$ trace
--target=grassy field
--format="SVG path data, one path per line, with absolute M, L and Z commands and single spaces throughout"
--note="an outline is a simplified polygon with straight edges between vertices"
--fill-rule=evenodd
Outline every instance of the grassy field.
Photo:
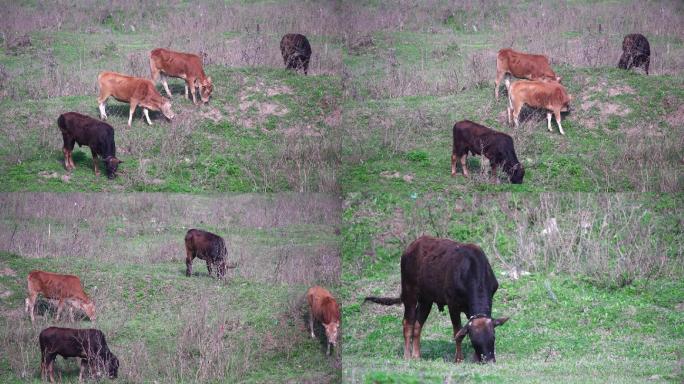
M 335 192 L 341 139 L 335 127 L 339 124 L 341 88 L 337 68 L 341 66 L 340 43 L 334 34 L 336 18 L 330 5 L 311 10 L 294 2 L 245 4 L 239 2 L 222 4 L 174 2 L 140 12 L 134 3 L 123 2 L 116 5 L 82 6 L 54 9 L 43 3 L 8 4 L 1 12 L 4 20 L 23 19 L 22 23 L 9 22 L 3 25 L 0 49 L 0 132 L 4 138 L 0 143 L 0 180 L 4 191 L 65 191 L 260 192 L 287 191 L 306 192 Z M 75 111 L 97 117 L 97 74 L 105 69 L 149 78 L 149 53 L 155 46 L 203 54 L 207 74 L 214 80 L 214 91 L 209 104 L 198 107 L 182 97 L 183 83 L 179 78 L 170 81 L 176 118 L 171 122 L 154 112 L 152 127 L 145 124 L 140 110 L 136 111 L 132 128 L 127 128 L 128 105 L 112 100 L 108 102 L 109 123 L 114 127 L 118 157 L 124 161 L 121 177 L 112 182 L 94 176 L 88 148 L 74 151 L 76 170 L 69 174 L 63 168 L 62 139 L 55 121 L 62 112 Z M 278 43 L 282 35 L 296 30 L 309 36 L 313 49 L 310 76 L 298 75 L 284 69 Z M 332 20 L 323 24 L 313 23 L 312 12 L 320 21 Z M 298 12 L 282 16 L 283 7 Z
M 339 382 L 341 356 L 325 357 L 323 328 L 317 330 L 320 340 L 312 340 L 308 335 L 303 294 L 310 285 L 320 283 L 336 291 L 339 283 L 339 245 L 340 203 L 338 199 L 323 195 L 243 195 L 212 197 L 159 194 L 22 194 L 3 194 L 0 198 L 0 223 L 4 246 L 0 250 L 0 343 L 4 352 L 0 362 L 0 382 L 38 382 L 40 378 L 40 354 L 36 340 L 40 330 L 50 325 L 100 328 L 106 335 L 110 347 L 121 361 L 118 382 Z M 32 326 L 24 309 L 27 274 L 32 268 L 79 275 L 97 306 L 99 319 L 94 323 L 84 320 L 76 324 L 54 321 L 54 308 L 39 299 L 36 325 Z M 203 261 L 195 260 L 193 277 L 185 277 L 184 233 L 191 227 L 203 228 L 225 236 L 228 252 L 228 262 L 237 264 L 222 282 L 208 277 Z M 77 382 L 78 367 L 73 360 L 57 360 L 62 382 Z
M 395 383 L 450 382 L 546 382 L 560 379 L 564 382 L 680 382 L 684 377 L 684 301 L 684 243 L 681 238 L 682 196 L 623 194 L 544 194 L 506 193 L 466 196 L 457 200 L 445 194 L 436 193 L 414 200 L 379 193 L 374 199 L 348 199 L 344 215 L 347 226 L 343 232 L 342 270 L 344 343 L 343 367 L 345 381 L 352 382 Z M 423 332 L 421 360 L 407 362 L 403 360 L 402 306 L 386 307 L 362 302 L 365 295 L 398 297 L 400 290 L 399 259 L 406 246 L 422 233 L 478 244 L 488 257 L 501 286 L 494 297 L 493 317 L 511 316 L 511 320 L 497 329 L 497 364 L 484 366 L 468 362 L 458 365 L 453 364 L 455 352 L 451 325 L 447 312 L 432 311 Z M 463 353 L 468 357 L 473 354 L 470 342 L 466 340 Z
M 684 80 L 681 59 L 684 55 L 684 43 L 681 38 L 684 13 L 681 3 L 669 2 L 646 4 L 639 2 L 516 2 L 491 2 L 482 7 L 470 2 L 458 5 L 437 1 L 418 4 L 403 2 L 393 7 L 387 1 L 356 4 L 366 12 L 355 16 L 362 27 L 355 37 L 349 39 L 344 52 L 345 74 L 343 84 L 345 96 L 343 123 L 347 145 L 343 146 L 342 167 L 340 183 L 344 192 L 379 191 L 410 193 L 425 190 L 452 191 L 592 191 L 596 192 L 645 191 L 680 191 L 684 182 L 682 171 Z M 546 54 L 573 98 L 571 111 L 562 118 L 567 135 L 547 131 L 545 114 L 522 110 L 524 123 L 518 130 L 508 126 L 506 114 L 506 92 L 497 103 L 494 99 L 495 62 L 497 50 L 509 46 L 522 51 Z M 450 178 L 451 130 L 455 121 L 470 119 L 513 136 L 517 153 L 527 170 L 523 185 L 493 185 L 488 181 L 489 163 L 481 157 L 469 158 L 469 167 L 475 171 L 472 179 Z M 645 34 L 651 40 L 651 76 L 644 76 L 643 72 L 616 70 L 623 36 L 635 31 Z M 652 19 L 641 16 L 653 14 L 669 15 Z

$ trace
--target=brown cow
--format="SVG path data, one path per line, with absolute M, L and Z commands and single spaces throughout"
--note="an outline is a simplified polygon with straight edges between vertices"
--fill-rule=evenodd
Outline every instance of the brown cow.
M 507 75 L 510 74 L 518 78 L 533 80 L 561 82 L 561 77 L 556 76 L 555 72 L 551 69 L 548 58 L 544 55 L 530 54 L 515 51 L 509 48 L 499 50 L 497 57 L 496 68 L 497 70 L 495 84 L 495 96 L 497 101 L 499 98 L 499 89 L 501 80 L 505 78 L 505 86 L 510 93 L 510 81 Z
M 140 105 L 143 109 L 143 111 L 149 125 L 152 125 L 148 113 L 148 109 L 156 111 L 161 111 L 169 120 L 173 119 L 175 115 L 171 109 L 171 102 L 167 99 L 161 96 L 155 87 L 153 82 L 147 79 L 139 78 L 128 76 L 114 72 L 109 72 L 105 71 L 98 75 L 99 92 L 98 101 L 101 118 L 106 120 L 107 116 L 105 109 L 105 102 L 111 96 L 119 101 L 130 103 L 130 110 L 128 122 L 128 126 L 131 126 L 132 119 L 136 106 Z
M 93 371 L 98 372 L 104 368 L 109 378 L 114 379 L 118 376 L 119 361 L 108 348 L 104 334 L 98 329 L 77 329 L 53 327 L 49 327 L 40 332 L 39 339 L 41 354 L 41 374 L 42 380 L 49 373 L 50 381 L 54 383 L 54 361 L 59 354 L 64 358 L 73 357 L 81 358 L 80 366 L 79 381 L 83 381 L 84 373 L 88 367 L 92 375 Z
M 629 69 L 633 67 L 643 67 L 647 75 L 649 74 L 650 58 L 650 45 L 646 37 L 641 34 L 630 34 L 625 36 L 622 45 L 623 51 L 618 64 L 618 68 L 625 69 Z
M 565 134 L 562 128 L 561 121 L 561 111 L 568 111 L 570 102 L 572 98 L 561 84 L 557 83 L 536 81 L 520 80 L 512 84 L 509 90 L 508 121 L 510 125 L 513 118 L 516 128 L 519 124 L 518 118 L 521 108 L 525 104 L 533 108 L 542 108 L 547 110 L 547 129 L 552 132 L 551 123 L 551 116 L 553 112 L 561 134 Z
M 310 287 L 305 295 L 310 307 L 309 322 L 312 339 L 315 337 L 313 329 L 314 321 L 321 322 L 325 330 L 327 341 L 327 350 L 326 355 L 330 355 L 330 346 L 336 347 L 339 326 L 340 324 L 340 313 L 338 304 L 334 298 L 328 290 L 319 286 Z
M 491 314 L 493 297 L 498 288 L 498 283 L 484 252 L 476 245 L 459 243 L 446 239 L 422 236 L 409 245 L 401 258 L 401 298 L 366 297 L 364 301 L 369 301 L 384 305 L 404 304 L 403 334 L 404 338 L 404 359 L 420 358 L 420 337 L 422 329 L 434 303 L 441 312 L 444 306 L 448 306 L 456 347 L 456 363 L 463 360 L 461 344 L 464 337 L 469 334 L 475 353 L 475 360 L 481 362 L 495 361 L 495 327 L 506 322 L 508 318 L 492 319 Z M 466 326 L 462 328 L 460 315 L 462 311 L 468 319 Z
M 280 44 L 281 54 L 287 69 L 302 70 L 306 76 L 307 75 L 312 51 L 308 40 L 303 34 L 287 34 L 282 37 Z
M 514 148 L 512 137 L 502 132 L 499 132 L 468 120 L 464 120 L 456 123 L 453 128 L 453 145 L 451 161 L 451 175 L 455 177 L 457 159 L 460 159 L 464 176 L 468 176 L 466 164 L 468 153 L 475 155 L 483 154 L 489 159 L 492 170 L 492 177 L 496 178 L 497 167 L 501 166 L 505 172 L 509 175 L 509 180 L 514 184 L 521 184 L 524 176 L 524 169 L 522 164 L 518 160 Z
M 217 278 L 223 278 L 227 268 L 235 268 L 237 265 L 227 265 L 226 262 L 227 249 L 223 238 L 215 234 L 205 231 L 197 229 L 191 229 L 187 231 L 185 238 L 186 256 L 186 276 L 191 276 L 193 259 L 198 258 L 206 261 L 207 269 L 210 277 L 212 274 L 212 266 L 216 271 Z
M 157 48 L 150 52 L 150 68 L 152 80 L 156 83 L 160 77 L 164 88 L 170 98 L 172 95 L 167 83 L 166 76 L 181 78 L 185 80 L 185 97 L 189 99 L 189 90 L 191 91 L 193 103 L 197 104 L 195 92 L 196 88 L 199 88 L 200 97 L 203 103 L 208 102 L 213 89 L 211 77 L 206 77 L 202 64 L 202 60 L 198 55 L 173 51 L 161 48 Z
M 58 307 L 56 316 L 56 320 L 58 321 L 65 302 L 70 305 L 69 309 L 71 322 L 74 322 L 73 307 L 84 311 L 93 322 L 96 318 L 95 309 L 95 305 L 86 294 L 83 289 L 80 279 L 76 276 L 72 275 L 65 275 L 48 272 L 34 270 L 29 273 L 27 278 L 28 284 L 28 296 L 25 301 L 26 310 L 30 315 L 31 321 L 34 322 L 34 309 L 37 297 L 40 292 L 46 299 L 58 301 Z
M 68 112 L 59 116 L 58 121 L 58 125 L 63 137 L 63 151 L 65 158 L 65 166 L 67 170 L 72 170 L 75 166 L 72 157 L 74 144 L 90 146 L 95 174 L 99 176 L 98 164 L 98 155 L 101 156 L 106 166 L 107 177 L 111 179 L 115 177 L 118 166 L 122 161 L 116 158 L 116 149 L 114 139 L 114 130 L 109 124 L 75 112 Z

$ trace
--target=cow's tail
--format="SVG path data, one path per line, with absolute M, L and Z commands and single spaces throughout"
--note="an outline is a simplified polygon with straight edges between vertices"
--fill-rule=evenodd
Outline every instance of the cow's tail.
M 66 128 L 66 124 L 65 120 L 64 115 L 60 115 L 57 121 L 58 125 L 61 130 L 65 130 Z
M 369 296 L 364 299 L 364 302 L 368 301 L 383 305 L 388 305 L 386 306 L 401 304 L 402 302 L 401 298 L 379 297 L 375 297 Z

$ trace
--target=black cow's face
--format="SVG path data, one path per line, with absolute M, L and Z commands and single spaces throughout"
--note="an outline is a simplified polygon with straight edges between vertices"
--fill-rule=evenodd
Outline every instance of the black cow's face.
M 470 320 L 468 324 L 458 333 L 463 335 L 468 334 L 475 352 L 475 361 L 482 363 L 495 362 L 495 327 L 496 327 L 506 322 L 509 318 L 493 319 L 486 317 L 481 317 Z
M 514 184 L 522 184 L 523 179 L 525 171 L 521 163 L 519 163 L 512 169 L 510 177 L 510 182 Z
M 114 157 L 110 157 L 106 159 L 105 159 L 107 178 L 112 179 L 116 176 L 117 168 L 118 170 L 118 165 L 123 162 Z
M 108 376 L 111 380 L 117 378 L 118 374 L 119 363 L 118 359 L 114 356 L 112 355 L 108 362 L 107 366 Z

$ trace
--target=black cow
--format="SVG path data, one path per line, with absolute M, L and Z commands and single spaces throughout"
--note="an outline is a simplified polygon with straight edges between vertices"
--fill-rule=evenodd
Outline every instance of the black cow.
M 442 312 L 444 305 L 448 306 L 457 349 L 455 359 L 457 363 L 463 360 L 461 345 L 464 335 L 469 334 L 475 353 L 474 359 L 479 362 L 495 361 L 495 327 L 506 322 L 509 318 L 491 319 L 492 298 L 498 287 L 498 283 L 484 252 L 477 245 L 457 243 L 451 240 L 422 236 L 409 245 L 401 258 L 401 298 L 366 297 L 365 300 L 385 305 L 404 303 L 403 333 L 404 337 L 404 358 L 420 358 L 420 334 L 434 302 Z M 460 315 L 462 311 L 469 320 L 462 329 Z
M 212 276 L 212 267 L 215 267 L 217 277 L 222 278 L 225 274 L 227 268 L 234 268 L 234 265 L 230 266 L 226 266 L 226 257 L 227 251 L 224 240 L 222 237 L 209 232 L 197 229 L 189 229 L 185 236 L 186 258 L 186 275 L 191 277 L 192 271 L 192 262 L 195 257 L 206 261 L 209 276 Z
M 510 136 L 504 133 L 496 131 L 484 126 L 468 120 L 464 120 L 456 123 L 453 128 L 453 147 L 451 159 L 451 175 L 456 176 L 456 163 L 458 158 L 460 158 L 464 176 L 468 176 L 466 161 L 469 152 L 474 155 L 478 155 L 482 154 L 489 159 L 492 170 L 492 176 L 496 177 L 496 168 L 501 165 L 503 169 L 509 176 L 511 183 L 518 184 L 522 183 L 524 175 L 524 169 L 522 164 L 518 160 L 514 149 L 513 140 Z
M 118 376 L 119 360 L 112 354 L 107 345 L 104 334 L 100 330 L 94 329 L 78 329 L 50 327 L 43 330 L 39 336 L 39 341 L 41 353 L 41 376 L 43 380 L 49 371 L 50 380 L 54 383 L 54 361 L 59 354 L 64 358 L 75 357 L 81 358 L 79 380 L 82 381 L 85 370 L 89 367 L 92 375 L 93 370 L 99 371 L 104 368 L 109 378 L 114 379 Z
M 98 159 L 98 155 L 102 157 L 106 166 L 107 177 L 111 179 L 116 176 L 116 172 L 119 164 L 124 162 L 116 158 L 116 151 L 114 139 L 114 130 L 109 124 L 75 112 L 68 112 L 59 116 L 57 121 L 63 137 L 63 151 L 65 158 L 65 166 L 68 171 L 75 167 L 72 157 L 73 148 L 76 142 L 80 146 L 89 146 L 92 154 L 93 164 L 95 173 L 99 176 L 99 170 L 97 165 Z
M 625 69 L 629 69 L 633 67 L 643 67 L 647 75 L 649 74 L 650 58 L 650 46 L 646 37 L 640 34 L 630 34 L 625 36 L 622 46 L 623 52 L 618 64 L 618 68 Z
M 287 34 L 282 37 L 280 44 L 281 53 L 287 69 L 303 70 L 305 75 L 307 74 L 312 50 L 307 38 L 303 35 L 299 34 Z

